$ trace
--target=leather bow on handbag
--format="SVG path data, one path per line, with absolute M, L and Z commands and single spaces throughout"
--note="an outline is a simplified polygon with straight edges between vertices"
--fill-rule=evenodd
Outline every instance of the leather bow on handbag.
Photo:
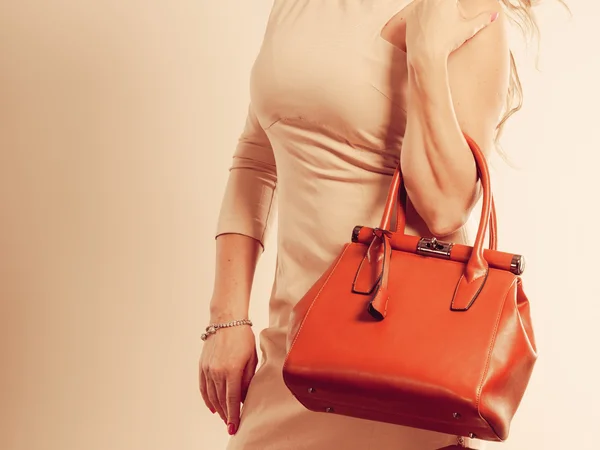
M 480 223 L 473 246 L 405 234 L 405 214 L 400 166 L 394 174 L 379 228 L 358 226 L 336 260 L 295 306 L 291 314 L 283 376 L 286 387 L 309 410 L 338 414 L 491 441 L 504 441 L 508 438 L 510 424 L 526 390 L 537 356 L 528 300 L 522 287 L 523 256 L 497 250 L 496 219 L 486 159 L 476 143 L 465 135 L 477 164 L 483 195 Z M 484 238 L 489 225 L 489 249 L 484 249 Z M 391 227 L 394 204 L 397 204 L 395 226 Z

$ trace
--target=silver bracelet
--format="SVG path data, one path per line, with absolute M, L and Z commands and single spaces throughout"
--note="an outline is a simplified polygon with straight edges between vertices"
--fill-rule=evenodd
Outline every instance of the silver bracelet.
M 235 326 L 246 325 L 253 326 L 251 320 L 247 319 L 243 319 L 241 320 L 237 320 L 225 323 L 212 324 L 206 327 L 206 332 L 201 335 L 201 340 L 204 341 L 211 335 L 216 333 L 218 329 L 222 328 L 226 328 Z

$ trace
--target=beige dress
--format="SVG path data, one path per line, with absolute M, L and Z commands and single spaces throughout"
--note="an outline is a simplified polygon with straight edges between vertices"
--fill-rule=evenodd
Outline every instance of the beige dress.
M 263 243 L 277 216 L 278 231 L 276 271 L 270 304 L 269 326 L 260 335 L 261 362 L 250 386 L 237 434 L 229 440 L 228 450 L 432 450 L 457 442 L 454 436 L 306 410 L 285 387 L 281 372 L 286 350 L 286 335 L 289 315 L 293 306 L 325 270 L 350 238 L 354 225 L 378 226 L 391 176 L 398 163 L 405 125 L 406 55 L 381 37 L 380 29 L 411 0 L 274 0 L 263 43 L 251 73 L 251 102 L 246 125 L 236 149 L 216 233 L 238 233 L 253 237 Z M 430 234 L 409 204 L 407 232 L 420 235 Z M 461 230 L 450 238 L 457 243 L 466 241 L 465 231 Z

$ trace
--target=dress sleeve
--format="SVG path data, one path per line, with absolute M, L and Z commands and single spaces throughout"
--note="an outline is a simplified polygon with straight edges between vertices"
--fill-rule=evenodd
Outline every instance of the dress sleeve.
M 265 132 L 259 123 L 251 103 L 250 104 L 245 126 L 239 138 L 233 157 L 217 223 L 216 237 L 225 234 L 240 234 L 256 239 L 264 249 L 264 243 L 270 231 L 275 213 L 277 176 L 275 160 L 272 147 Z

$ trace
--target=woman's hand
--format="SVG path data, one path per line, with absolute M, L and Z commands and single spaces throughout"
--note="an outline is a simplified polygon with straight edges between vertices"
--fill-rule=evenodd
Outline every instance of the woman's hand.
M 249 326 L 244 325 L 220 329 L 205 341 L 199 363 L 199 376 L 200 390 L 204 401 L 213 414 L 217 412 L 227 425 L 229 434 L 233 436 L 239 427 L 240 415 L 240 405 L 245 399 L 249 384 L 255 372 L 258 361 L 256 349 L 255 335 Z
M 475 6 L 482 4 L 487 6 L 478 8 L 481 12 L 474 15 L 468 15 L 462 3 L 468 2 L 472 3 L 477 0 L 414 0 L 406 9 L 406 46 L 409 59 L 442 60 L 446 61 L 449 55 L 482 30 L 497 19 L 499 15 L 498 1 L 476 1 L 477 5 L 469 5 L 468 11 L 473 11 Z

